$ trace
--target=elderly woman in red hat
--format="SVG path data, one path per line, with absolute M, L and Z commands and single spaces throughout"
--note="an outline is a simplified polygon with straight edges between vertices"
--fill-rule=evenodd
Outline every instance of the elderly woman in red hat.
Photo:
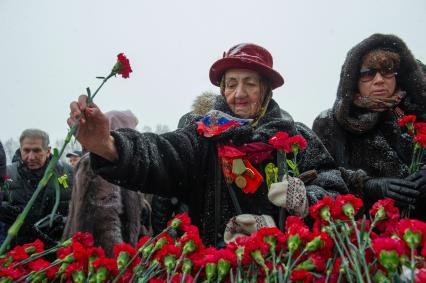
M 105 179 L 127 188 L 169 197 L 175 196 L 189 206 L 189 214 L 193 223 L 199 227 L 200 234 L 206 244 L 219 246 L 225 241 L 231 241 L 238 235 L 248 235 L 263 226 L 283 226 L 283 216 L 287 213 L 303 216 L 307 215 L 308 207 L 324 196 L 347 192 L 347 188 L 334 166 L 334 161 L 314 133 L 304 125 L 293 121 L 290 115 L 279 107 L 272 97 L 272 91 L 285 83 L 282 77 L 274 68 L 272 56 L 265 48 L 254 44 L 240 44 L 233 47 L 210 67 L 210 79 L 213 84 L 220 87 L 221 95 L 217 97 L 212 110 L 203 117 L 198 117 L 181 129 L 165 134 L 142 133 L 129 129 L 110 131 L 107 118 L 96 105 L 86 105 L 87 97 L 82 96 L 70 105 L 71 113 L 67 123 L 72 126 L 80 114 L 84 115 L 76 138 L 91 154 L 92 168 Z M 300 175 L 308 178 L 295 178 L 283 173 L 283 158 L 268 142 L 277 132 L 284 132 L 290 136 L 301 135 L 307 142 L 307 148 L 297 154 L 299 172 L 311 172 Z

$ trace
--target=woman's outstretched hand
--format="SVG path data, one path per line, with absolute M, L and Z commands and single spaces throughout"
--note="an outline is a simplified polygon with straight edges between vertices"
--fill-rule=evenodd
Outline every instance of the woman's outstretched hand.
M 80 124 L 75 136 L 76 138 L 81 144 L 85 150 L 96 154 L 108 160 L 113 161 L 118 160 L 118 154 L 115 145 L 114 139 L 110 134 L 109 121 L 102 111 L 93 103 L 89 105 L 87 104 L 88 97 L 85 95 L 81 95 L 78 99 L 78 101 L 73 101 L 70 105 L 70 116 L 67 121 L 68 125 L 71 127 L 80 119 Z

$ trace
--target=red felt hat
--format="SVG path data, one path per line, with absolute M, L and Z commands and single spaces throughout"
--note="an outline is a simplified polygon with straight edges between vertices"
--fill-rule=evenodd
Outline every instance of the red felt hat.
M 249 43 L 242 43 L 244 44 L 239 44 L 231 48 L 228 52 L 224 53 L 223 58 L 215 62 L 210 69 L 209 77 L 211 82 L 216 86 L 220 86 L 220 82 L 223 75 L 227 70 L 239 68 L 252 70 L 257 72 L 270 80 L 272 89 L 274 89 L 283 85 L 284 81 L 283 77 L 278 72 L 273 69 L 273 59 L 270 53 L 264 47 Z

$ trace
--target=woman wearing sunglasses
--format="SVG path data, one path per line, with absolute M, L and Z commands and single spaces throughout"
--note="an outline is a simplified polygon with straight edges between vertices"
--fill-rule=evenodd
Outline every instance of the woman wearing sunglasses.
M 416 115 L 418 121 L 426 121 L 426 83 L 418 64 L 410 51 L 401 39 L 393 35 L 374 34 L 358 44 L 349 51 L 341 71 L 340 79 L 336 99 L 332 108 L 325 111 L 318 116 L 314 122 L 313 129 L 321 139 L 334 158 L 350 188 L 353 192 L 363 196 L 367 204 L 382 198 L 389 197 L 395 200 L 397 205 L 402 207 L 419 203 L 422 195 L 426 190 L 426 172 L 422 176 L 423 171 L 410 175 L 409 170 L 413 147 L 412 137 L 398 123 L 398 119 L 406 115 Z M 414 216 L 421 218 L 417 209 Z

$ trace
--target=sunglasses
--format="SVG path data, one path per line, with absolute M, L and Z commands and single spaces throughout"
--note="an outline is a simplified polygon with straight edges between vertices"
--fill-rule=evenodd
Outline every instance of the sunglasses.
M 376 75 L 379 72 L 383 78 L 392 78 L 396 76 L 397 74 L 398 73 L 390 69 L 383 69 L 363 68 L 365 69 L 361 69 L 360 72 L 359 78 L 361 82 L 368 82 L 374 79 Z

